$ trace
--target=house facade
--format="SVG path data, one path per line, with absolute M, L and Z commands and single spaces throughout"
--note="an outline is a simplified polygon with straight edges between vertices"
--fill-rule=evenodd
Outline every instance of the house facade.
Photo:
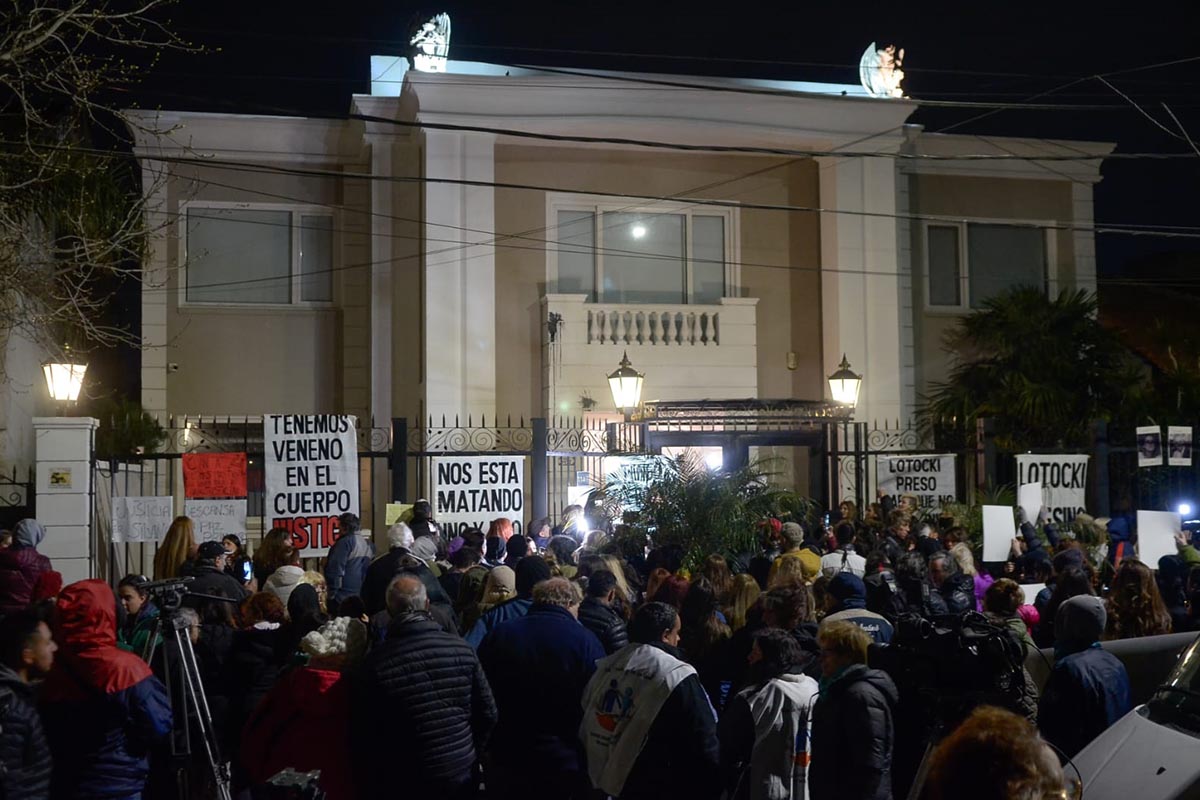
M 828 398 L 827 378 L 845 355 L 864 380 L 855 416 L 860 420 L 910 420 L 923 392 L 949 372 L 941 338 L 954 322 L 993 294 L 1016 284 L 1096 290 L 1091 192 L 1110 144 L 931 134 L 909 123 L 916 101 L 870 97 L 858 86 L 614 73 L 547 73 L 452 60 L 441 74 L 413 71 L 404 58 L 373 58 L 371 94 L 351 97 L 348 120 L 173 112 L 145 113 L 135 142 L 150 202 L 152 241 L 142 302 L 142 405 L 153 414 L 255 416 L 268 412 L 349 413 L 376 420 L 615 415 L 606 379 L 624 355 L 645 375 L 644 400 Z M 1081 160 L 1038 161 L 1066 154 Z

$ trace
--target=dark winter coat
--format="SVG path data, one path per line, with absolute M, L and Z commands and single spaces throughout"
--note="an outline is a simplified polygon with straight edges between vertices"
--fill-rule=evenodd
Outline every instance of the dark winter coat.
M 945 598 L 927 581 L 898 581 L 898 592 L 891 596 L 888 609 L 880 613 L 894 622 L 905 614 L 916 614 L 926 619 L 949 613 Z
M 330 549 L 326 563 L 325 574 L 330 600 L 334 607 L 347 597 L 359 594 L 369 565 L 375 554 L 375 545 L 370 539 L 356 531 L 353 535 L 341 535 Z
M 616 610 L 593 597 L 584 598 L 579 609 L 579 622 L 596 636 L 603 647 L 606 654 L 611 654 L 628 644 L 627 626 L 624 620 Z
M 716 732 L 716 714 L 697 675 L 690 675 L 674 689 L 661 708 L 651 727 L 645 743 L 624 784 L 619 800 L 659 800 L 676 797 L 692 800 L 715 800 L 722 791 L 720 776 L 720 750 Z M 682 659 L 682 652 L 666 644 L 654 644 L 677 658 Z
M 33 519 L 19 521 L 14 530 L 14 540 L 10 547 L 0 550 L 0 616 L 22 610 L 30 605 L 34 588 L 42 574 L 52 569 L 50 560 L 35 549 L 45 536 L 44 528 Z
M 149 773 L 148 751 L 172 729 L 172 707 L 164 687 L 141 659 L 116 647 L 116 597 L 102 580 L 85 580 L 65 587 L 57 600 L 56 640 L 59 646 L 54 666 L 42 687 L 40 711 L 53 759 L 52 794 L 53 798 L 124 798 L 142 791 Z
M 1043 689 L 1038 711 L 1038 725 L 1045 739 L 1063 751 L 1069 757 L 1073 757 L 1095 738 L 1132 708 L 1128 673 L 1119 659 L 1095 645 L 1081 651 L 1058 658 Z
M 811 753 L 811 764 L 808 774 L 809 797 L 813 800 L 891 800 L 891 781 L 892 755 L 894 741 L 894 711 L 899 698 L 895 685 L 886 673 L 858 664 L 849 667 L 830 683 L 823 685 L 813 710 Z
M 438 797 L 453 794 L 471 780 L 477 757 L 497 721 L 496 703 L 474 650 L 459 637 L 446 633 L 427 613 L 409 613 L 393 621 L 385 641 L 373 649 L 358 672 L 352 688 L 351 745 L 359 779 L 358 797 L 368 800 L 405 797 Z
M 959 573 L 946 578 L 939 590 L 940 594 L 946 605 L 947 613 L 954 614 L 959 614 L 965 611 L 976 609 L 975 586 L 974 578 L 963 573 Z
M 490 747 L 498 781 L 510 798 L 549 795 L 548 789 L 562 784 L 558 776 L 575 772 L 583 782 L 586 766 L 578 733 L 583 711 L 578 701 L 596 668 L 596 662 L 606 655 L 599 640 L 565 608 L 535 603 L 525 616 L 497 625 L 484 639 L 477 651 L 500 715 Z M 535 687 L 539 698 L 531 702 L 530 687 Z
M 228 696 L 227 737 L 226 742 L 229 747 L 236 749 L 242 727 L 260 701 L 274 685 L 282 669 L 291 655 L 289 631 L 281 626 L 273 629 L 255 628 L 234 632 L 225 664 L 223 686 Z
M 32 688 L 7 666 L 0 665 L 0 796 L 8 800 L 44 800 L 49 797 L 52 761 L 50 751 L 36 707 Z
M 405 548 L 393 548 L 387 553 L 374 560 L 367 569 L 365 578 L 362 584 L 361 596 L 369 616 L 373 616 L 386 608 L 386 591 L 392 580 L 401 573 L 411 574 L 420 578 L 425 586 L 431 605 L 445 606 L 448 613 L 452 614 L 452 597 L 448 595 L 439 579 L 427 565 Z
M 190 574 L 194 579 L 187 585 L 187 592 L 225 597 L 239 602 L 249 594 L 239 581 L 223 571 L 217 570 L 215 565 L 209 564 L 195 564 L 190 569 Z M 192 608 L 199 609 L 208 603 L 219 602 L 195 597 L 185 597 L 183 604 Z

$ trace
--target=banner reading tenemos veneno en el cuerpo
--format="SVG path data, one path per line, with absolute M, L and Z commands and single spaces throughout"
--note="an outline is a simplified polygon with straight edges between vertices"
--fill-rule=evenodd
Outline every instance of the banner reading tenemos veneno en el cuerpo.
M 337 518 L 344 513 L 359 514 L 358 462 L 355 417 L 343 415 L 265 415 L 264 421 L 266 507 L 263 515 L 266 526 L 287 529 L 292 535 L 292 543 L 307 557 L 324 555 L 340 533 Z

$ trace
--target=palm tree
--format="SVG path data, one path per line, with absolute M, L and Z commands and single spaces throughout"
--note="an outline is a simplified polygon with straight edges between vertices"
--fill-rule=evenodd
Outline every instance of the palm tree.
M 928 431 L 951 433 L 966 441 L 980 418 L 994 419 L 997 445 L 1006 451 L 1086 445 L 1094 419 L 1111 419 L 1121 409 L 1126 390 L 1139 380 L 1119 339 L 1097 321 L 1097 298 L 1086 291 L 1064 291 L 1052 300 L 1039 288 L 1019 287 L 987 300 L 982 308 L 963 318 L 947 338 L 947 349 L 959 359 L 945 382 L 934 384 L 918 412 L 919 423 Z
M 820 510 L 815 502 L 796 493 L 771 484 L 768 462 L 760 461 L 735 470 L 711 471 L 695 453 L 687 451 L 677 458 L 662 458 L 660 475 L 649 483 L 614 480 L 605 487 L 600 503 L 610 517 L 622 522 L 644 541 L 648 535 L 653 547 L 678 546 L 684 552 L 684 567 L 697 568 L 709 554 L 735 555 L 755 550 L 760 523 L 771 517 L 816 523 Z

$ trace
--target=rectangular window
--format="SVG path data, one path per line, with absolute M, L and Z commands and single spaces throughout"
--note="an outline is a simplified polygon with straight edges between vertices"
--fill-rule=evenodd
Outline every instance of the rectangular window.
M 1011 288 L 1019 286 L 1046 288 L 1046 266 L 1045 235 L 1040 228 L 1003 225 L 969 224 L 967 228 L 967 244 L 969 269 L 969 288 L 970 308 L 979 309 L 985 301 Z
M 595 213 L 588 211 L 558 211 L 558 242 L 558 271 L 557 292 L 565 294 L 587 294 L 589 302 L 595 300 L 596 249 L 595 244 Z
M 961 302 L 961 291 L 959 245 L 959 231 L 957 227 L 930 225 L 928 229 L 929 295 L 930 306 L 958 306 Z
M 681 215 L 611 212 L 602 214 L 604 233 L 604 261 L 602 301 L 608 303 L 687 303 L 687 293 L 685 280 L 686 254 L 684 237 L 685 221 Z
M 931 308 L 978 309 L 989 299 L 1018 286 L 1035 287 L 1043 291 L 1047 288 L 1049 263 L 1045 230 L 1031 225 L 976 223 L 950 224 L 938 223 L 925 226 L 928 304 Z
M 556 272 L 550 276 L 554 293 L 587 295 L 589 302 L 628 304 L 718 304 L 727 291 L 731 214 L 686 210 L 675 212 L 670 210 L 640 211 L 614 203 L 611 209 L 598 205 L 585 208 L 560 208 L 553 212 Z
M 188 206 L 185 212 L 185 264 L 183 298 L 189 303 L 273 305 L 287 305 L 299 302 L 327 303 L 332 301 L 333 269 L 332 215 L 276 208 Z

